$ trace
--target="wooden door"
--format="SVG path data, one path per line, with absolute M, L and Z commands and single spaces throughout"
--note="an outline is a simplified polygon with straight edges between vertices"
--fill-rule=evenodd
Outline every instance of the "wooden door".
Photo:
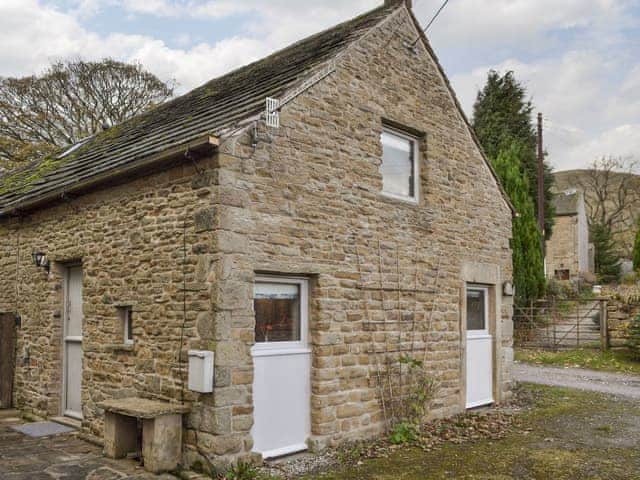
M 16 338 L 15 331 L 15 314 L 0 314 L 0 409 L 7 409 L 12 407 L 12 397 L 15 357 L 15 342 Z
M 83 369 L 83 352 L 82 348 L 83 328 L 83 311 L 82 280 L 83 276 L 81 265 L 67 268 L 67 273 L 65 293 L 64 338 L 64 369 L 63 373 L 64 383 L 64 393 L 63 411 L 64 415 L 82 420 L 81 390 Z

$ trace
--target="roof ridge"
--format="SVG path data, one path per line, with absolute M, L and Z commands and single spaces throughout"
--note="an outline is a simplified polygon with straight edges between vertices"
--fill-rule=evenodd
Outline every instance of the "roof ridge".
M 390 7 L 387 5 L 380 5 L 380 6 L 358 15 L 338 24 L 332 26 L 291 43 L 261 58 L 244 65 L 238 67 L 208 81 L 186 93 L 184 95 L 203 87 L 208 84 L 219 80 L 225 77 L 233 75 L 241 71 L 274 58 L 284 53 L 288 50 L 292 49 L 328 33 L 369 16 L 379 11 L 386 10 L 395 10 L 398 6 Z

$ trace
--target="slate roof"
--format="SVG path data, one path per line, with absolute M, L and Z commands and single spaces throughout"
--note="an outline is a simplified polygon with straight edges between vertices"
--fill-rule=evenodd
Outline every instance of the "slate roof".
M 0 178 L 0 215 L 6 214 L 21 206 L 69 189 L 73 186 L 166 150 L 189 142 L 205 135 L 222 136 L 240 122 L 253 117 L 264 110 L 266 96 L 279 97 L 307 79 L 314 70 L 337 55 L 398 7 L 397 5 L 382 6 L 346 22 L 300 41 L 263 59 L 219 77 L 181 96 L 96 135 L 62 158 L 49 158 L 21 170 L 10 172 Z
M 337 57 L 347 47 L 405 3 L 400 0 L 396 0 L 336 26 L 302 40 L 265 58 L 210 81 L 184 95 L 87 139 L 62 158 L 48 158 L 26 168 L 0 175 L 0 217 L 62 197 L 82 184 L 91 185 L 110 175 L 123 175 L 128 167 L 135 167 L 164 152 L 186 146 L 206 136 L 222 138 L 242 122 L 253 118 L 264 111 L 266 97 L 280 97 L 301 85 L 330 60 Z M 417 19 L 411 14 L 412 20 L 428 52 L 432 57 L 460 114 L 467 126 L 508 207 L 515 216 L 516 211 L 481 146 L 434 51 L 431 47 Z

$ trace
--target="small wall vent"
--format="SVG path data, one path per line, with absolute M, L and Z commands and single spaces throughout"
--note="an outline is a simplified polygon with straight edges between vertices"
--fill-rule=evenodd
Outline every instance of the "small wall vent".
M 265 115 L 267 127 L 279 128 L 279 111 L 278 111 L 280 104 L 279 99 L 270 97 L 267 97 L 266 100 L 266 115 Z

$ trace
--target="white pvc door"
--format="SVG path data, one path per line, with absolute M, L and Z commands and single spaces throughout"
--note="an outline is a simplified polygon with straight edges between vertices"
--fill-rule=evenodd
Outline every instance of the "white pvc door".
M 484 287 L 468 286 L 466 294 L 466 319 L 467 323 L 466 352 L 466 408 L 472 408 L 493 403 L 493 340 L 489 330 L 489 301 L 488 288 Z
M 82 298 L 82 267 L 75 266 L 67 269 L 65 288 L 64 339 L 63 408 L 64 415 L 80 419 L 82 418 L 81 392 L 83 354 L 82 347 L 83 325 Z
M 252 350 L 254 365 L 253 397 L 254 401 L 253 450 L 262 454 L 263 458 L 272 458 L 307 449 L 307 440 L 310 434 L 310 381 L 311 353 L 307 338 L 308 308 L 308 284 L 306 279 L 277 277 L 257 277 L 254 289 L 254 307 L 256 318 L 256 343 Z

